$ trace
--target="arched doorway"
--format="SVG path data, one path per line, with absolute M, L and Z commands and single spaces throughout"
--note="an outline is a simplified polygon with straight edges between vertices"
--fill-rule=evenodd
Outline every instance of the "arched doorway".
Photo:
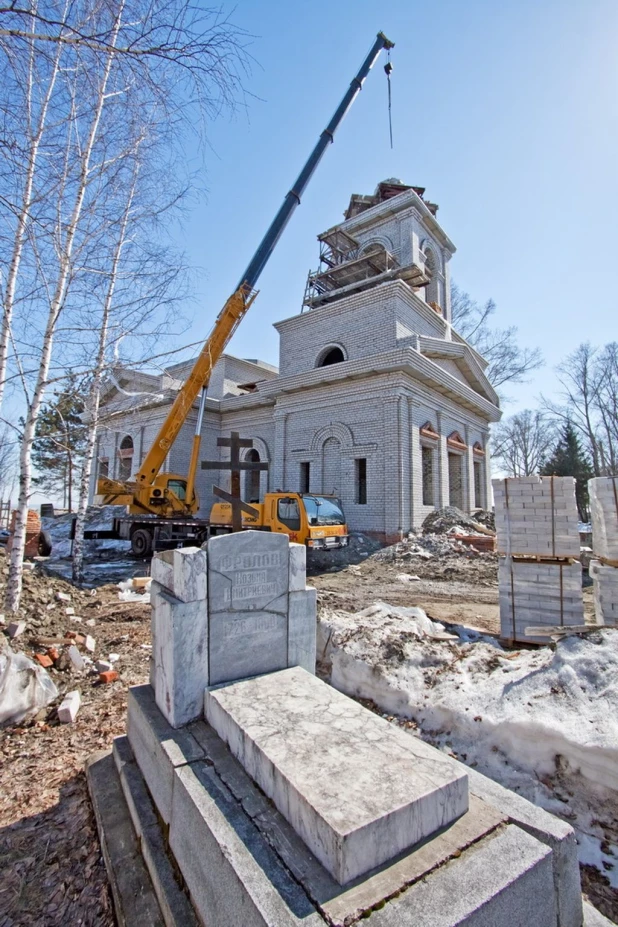
M 118 471 L 118 479 L 123 480 L 128 480 L 131 476 L 133 465 L 134 446 L 132 437 L 127 435 L 121 441 L 118 453 L 119 460 Z
M 341 446 L 340 442 L 337 438 L 331 437 L 324 442 L 322 449 L 322 492 L 326 494 L 333 494 L 339 497 L 341 494 Z
M 258 503 L 260 500 L 260 480 L 261 472 L 258 470 L 245 471 L 245 501 L 252 503 Z M 245 456 L 245 460 L 249 462 L 260 463 L 260 458 L 259 452 L 255 449 L 249 449 Z

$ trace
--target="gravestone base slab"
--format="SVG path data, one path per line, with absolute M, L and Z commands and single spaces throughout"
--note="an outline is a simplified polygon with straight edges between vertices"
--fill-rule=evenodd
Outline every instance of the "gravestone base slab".
M 568 839 L 569 826 L 557 822 L 566 833 L 551 832 L 544 822 L 552 817 L 516 796 L 514 807 L 500 807 L 501 788 L 475 773 L 470 782 L 470 808 L 453 823 L 419 844 L 342 887 L 313 855 L 292 827 L 257 786 L 211 725 L 199 720 L 175 731 L 160 713 L 149 685 L 130 689 L 129 737 L 116 740 L 114 754 L 126 782 L 140 780 L 158 814 L 155 826 L 144 801 L 128 801 L 136 834 L 153 834 L 152 827 L 157 826 L 173 869 L 182 874 L 182 881 L 197 918 L 213 927 L 293 927 L 344 926 L 369 922 L 369 927 L 457 927 L 583 927 L 577 859 L 564 852 L 557 866 L 562 840 Z M 431 747 L 412 738 L 421 753 L 435 754 Z M 154 757 L 165 772 L 153 776 Z M 462 765 L 450 760 L 453 767 L 468 772 Z M 164 917 L 168 927 L 179 922 Z M 128 785 L 123 782 L 124 795 L 131 794 Z M 164 810 L 168 821 L 161 825 Z

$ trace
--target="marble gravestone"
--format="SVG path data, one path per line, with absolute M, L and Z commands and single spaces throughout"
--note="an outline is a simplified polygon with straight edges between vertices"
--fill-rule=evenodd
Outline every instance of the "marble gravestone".
M 306 551 L 305 546 L 290 543 L 287 536 L 256 531 L 243 532 L 210 538 L 207 549 L 188 548 L 160 553 L 153 558 L 151 595 L 153 648 L 151 682 L 158 707 L 173 727 L 178 727 L 202 715 L 205 688 L 294 666 L 315 672 L 316 613 L 316 590 L 305 587 Z
M 87 773 L 115 901 L 121 904 L 118 923 L 137 923 L 126 908 L 139 899 L 141 921 L 161 927 L 343 927 L 363 923 L 380 927 L 582 927 L 583 916 L 576 843 L 572 828 L 383 719 L 316 677 L 316 592 L 305 587 L 305 549 L 281 535 L 251 531 L 211 538 L 206 549 L 180 549 L 157 555 L 152 561 L 152 684 L 131 688 L 128 700 L 127 736 L 115 739 L 112 756 L 92 760 Z M 145 914 L 148 890 L 153 913 Z M 110 848 L 116 835 L 116 861 Z

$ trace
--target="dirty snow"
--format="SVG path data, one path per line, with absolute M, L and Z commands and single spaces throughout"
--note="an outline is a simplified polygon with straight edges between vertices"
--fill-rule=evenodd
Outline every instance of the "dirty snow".
M 49 559 L 54 560 L 67 558 L 71 556 L 71 542 L 70 537 L 72 521 L 75 516 L 71 513 L 56 517 L 42 519 L 42 528 L 50 534 L 52 541 L 52 551 Z M 114 517 L 126 514 L 126 506 L 110 505 L 108 506 L 90 506 L 87 511 L 86 524 L 87 530 L 109 530 L 113 527 L 112 522 Z M 117 551 L 127 553 L 130 549 L 130 542 L 112 539 L 85 540 L 85 551 L 87 557 L 97 553 Z
M 422 609 L 397 607 L 381 602 L 354 614 L 323 609 L 318 626 L 318 659 L 330 666 L 332 684 L 346 693 L 373 701 L 382 711 L 397 718 L 413 718 L 422 737 L 554 813 L 568 819 L 577 830 L 581 860 L 597 867 L 618 889 L 618 801 L 618 630 L 605 630 L 583 638 L 569 637 L 555 647 L 508 652 L 494 639 L 455 625 L 446 627 L 429 619 Z

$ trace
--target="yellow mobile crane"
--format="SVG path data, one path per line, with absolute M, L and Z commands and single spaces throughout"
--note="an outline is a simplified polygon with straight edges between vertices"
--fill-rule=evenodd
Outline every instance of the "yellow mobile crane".
M 329 144 L 333 142 L 335 131 L 360 90 L 367 75 L 382 50 L 389 50 L 395 45 L 380 32 L 327 127 L 322 133 L 314 149 L 284 201 L 234 292 L 229 298 L 217 318 L 188 378 L 180 390 L 154 442 L 134 479 L 129 481 L 100 478 L 97 484 L 97 492 L 104 504 L 128 505 L 128 516 L 114 519 L 114 531 L 97 533 L 96 537 L 109 536 L 132 540 L 133 553 L 145 555 L 160 547 L 204 541 L 208 533 L 208 521 L 194 518 L 200 505 L 194 488 L 200 448 L 202 423 L 209 380 L 214 366 L 220 358 L 236 329 L 257 296 L 256 283 Z M 187 476 L 160 472 L 164 462 L 198 396 L 200 402 Z M 385 68 L 388 77 L 392 69 L 389 61 Z

